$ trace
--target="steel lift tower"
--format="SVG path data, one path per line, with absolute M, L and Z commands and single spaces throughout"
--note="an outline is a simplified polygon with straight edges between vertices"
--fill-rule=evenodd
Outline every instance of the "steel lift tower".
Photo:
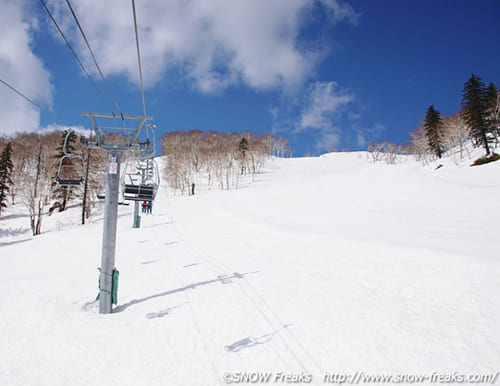
M 92 128 L 96 138 L 95 142 L 89 140 L 85 143 L 88 147 L 104 149 L 107 153 L 108 157 L 106 172 L 106 182 L 105 205 L 101 265 L 99 283 L 99 314 L 107 314 L 112 312 L 112 304 L 116 303 L 112 297 L 116 296 L 118 276 L 115 266 L 116 236 L 119 191 L 120 183 L 120 162 L 123 152 L 132 150 L 139 151 L 146 149 L 147 144 L 138 142 L 138 136 L 141 129 L 149 121 L 154 119 L 150 116 L 105 114 L 85 112 L 81 116 L 88 116 L 92 124 Z M 111 118 L 115 120 L 120 119 L 123 127 L 98 126 L 96 118 Z M 124 120 L 131 120 L 137 122 L 136 127 L 126 129 Z M 117 135 L 108 135 L 113 133 Z

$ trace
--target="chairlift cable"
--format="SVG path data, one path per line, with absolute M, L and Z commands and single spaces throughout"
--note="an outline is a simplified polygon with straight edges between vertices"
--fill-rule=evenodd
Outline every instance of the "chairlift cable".
M 73 48 L 61 29 L 43 0 L 40 0 L 47 13 L 57 29 L 63 39 L 75 58 L 78 63 L 82 69 L 86 76 L 103 100 L 105 100 L 104 96 L 90 76 L 88 72 L 81 61 Z
M 53 114 L 39 105 L 16 89 L 12 86 L 0 78 L 0 82 L 2 83 L 13 91 L 20 96 L 32 104 L 40 110 L 45 113 L 51 117 L 57 122 L 66 127 L 70 130 L 72 130 L 70 127 L 59 119 Z
M 66 0 L 66 2 L 72 14 L 86 44 L 90 52 L 97 69 L 103 81 L 106 85 L 108 90 L 114 101 L 115 105 L 120 113 L 122 118 L 122 122 L 124 120 L 123 116 L 123 112 L 122 112 L 117 100 L 103 74 L 98 64 L 87 38 L 79 21 L 69 1 L 70 0 Z
M 139 70 L 140 82 L 142 98 L 143 112 L 144 116 L 146 116 L 146 110 L 145 99 L 143 82 L 142 69 L 140 54 L 140 50 L 138 33 L 137 22 L 135 3 L 135 0 L 132 0 L 132 4 L 134 23 L 135 34 L 137 51 L 138 61 Z
M 56 121 L 62 125 L 68 128 L 68 133 L 66 136 L 65 141 L 63 147 L 63 151 L 65 155 L 60 159 L 59 166 L 57 173 L 56 180 L 59 185 L 66 186 L 72 186 L 79 185 L 83 182 L 86 177 L 85 176 L 79 179 L 69 178 L 61 178 L 61 174 L 63 169 L 63 162 L 65 158 L 77 158 L 81 159 L 84 171 L 85 167 L 85 162 L 83 157 L 67 153 L 65 149 L 67 144 L 68 138 L 71 132 L 74 132 L 74 130 L 60 120 L 53 114 L 46 110 L 6 82 L 0 78 L 0 82 L 9 88 L 17 94 L 35 106 L 42 111 L 50 116 Z M 85 174 L 85 171 L 82 173 Z

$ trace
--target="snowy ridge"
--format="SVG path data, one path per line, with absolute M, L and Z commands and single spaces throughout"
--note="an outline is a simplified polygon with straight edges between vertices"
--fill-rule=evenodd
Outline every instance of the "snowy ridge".
M 430 373 L 435 372 L 495 372 L 500 361 L 500 312 L 500 267 L 498 236 L 500 221 L 500 162 L 473 168 L 448 164 L 436 171 L 434 165 L 423 166 L 410 159 L 396 165 L 371 162 L 365 153 L 330 153 L 318 158 L 275 159 L 255 181 L 247 181 L 234 191 L 209 190 L 200 183 L 195 196 L 176 196 L 162 183 L 151 216 L 142 216 L 141 229 L 132 229 L 132 205 L 119 207 L 116 265 L 120 271 L 119 302 L 113 315 L 98 315 L 95 301 L 102 235 L 102 216 L 97 214 L 88 225 L 79 227 L 80 207 L 46 217 L 41 235 L 33 239 L 28 229 L 29 221 L 18 207 L 10 208 L 0 220 L 0 266 L 4 276 L 0 284 L 0 383 L 7 385 L 101 385 L 104 378 L 108 385 L 220 385 L 226 372 L 262 371 L 312 374 L 312 384 L 323 384 L 324 372 Z

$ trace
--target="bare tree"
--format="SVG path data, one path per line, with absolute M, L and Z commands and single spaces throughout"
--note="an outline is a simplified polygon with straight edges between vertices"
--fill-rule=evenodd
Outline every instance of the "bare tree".
M 402 145 L 395 144 L 388 142 L 380 142 L 378 143 L 373 143 L 368 145 L 367 149 L 368 153 L 368 157 L 370 157 L 374 163 L 384 161 L 388 164 L 396 164 L 398 160 L 405 152 L 405 147 Z
M 469 159 L 471 158 L 467 144 L 470 139 L 470 131 L 468 126 L 461 115 L 462 114 L 456 113 L 451 116 L 443 120 L 442 135 L 443 139 L 443 143 L 445 150 L 445 154 L 451 157 L 455 163 L 458 163 L 457 152 L 460 160 L 464 158 L 464 149 Z
M 19 188 L 22 202 L 25 204 L 29 211 L 31 229 L 34 236 L 41 233 L 42 220 L 44 215 L 45 209 L 49 204 L 51 193 L 52 178 L 55 172 L 52 155 L 47 147 L 40 141 L 37 150 L 27 158 L 23 168 L 23 178 Z
M 192 183 L 198 183 L 199 178 L 206 178 L 209 188 L 215 184 L 222 189 L 238 188 L 240 178 L 248 173 L 254 176 L 261 171 L 265 161 L 273 152 L 282 155 L 289 151 L 287 141 L 268 135 L 258 137 L 251 132 L 237 133 L 203 132 L 195 130 L 186 132 L 175 131 L 164 135 L 161 140 L 163 153 L 166 157 L 166 165 L 164 171 L 164 176 L 168 183 L 174 191 L 186 192 L 190 192 L 189 188 Z M 244 149 L 241 147 L 244 142 Z
M 430 152 L 427 139 L 423 125 L 420 125 L 417 129 L 409 133 L 410 137 L 410 145 L 409 143 L 411 153 L 415 155 L 417 161 L 421 161 L 425 165 L 433 159 L 433 154 L 434 153 Z
M 385 156 L 384 149 L 385 144 L 383 143 L 372 143 L 368 145 L 367 150 L 367 155 L 371 157 L 372 161 L 375 163 L 383 160 Z
M 86 220 L 90 217 L 93 209 L 96 206 L 98 194 L 105 189 L 105 170 L 107 159 L 106 152 L 100 149 L 81 149 L 84 153 L 85 165 L 86 170 L 85 173 L 86 177 L 83 189 L 82 200 L 82 225 L 85 224 Z

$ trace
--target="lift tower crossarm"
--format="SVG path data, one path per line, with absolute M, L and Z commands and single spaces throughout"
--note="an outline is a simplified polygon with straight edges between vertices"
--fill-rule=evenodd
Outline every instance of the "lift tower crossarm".
M 133 119 L 137 119 L 152 120 L 154 119 L 152 116 L 134 115 L 125 114 L 121 115 L 110 113 L 97 113 L 87 112 L 83 112 L 82 111 L 81 116 L 90 116 L 99 117 L 114 118 Z
M 151 116 L 133 115 L 125 114 L 103 113 L 83 112 L 80 116 L 88 116 L 90 119 L 97 138 L 97 143 L 93 145 L 93 146 L 102 148 L 106 150 L 121 151 L 132 149 L 133 145 L 146 121 L 155 119 Z M 104 135 L 102 131 L 99 127 L 96 121 L 95 117 L 102 118 L 111 118 L 118 119 L 116 118 L 135 120 L 139 121 L 133 133 L 129 136 L 129 140 L 127 145 L 120 146 L 114 145 L 104 145 Z

